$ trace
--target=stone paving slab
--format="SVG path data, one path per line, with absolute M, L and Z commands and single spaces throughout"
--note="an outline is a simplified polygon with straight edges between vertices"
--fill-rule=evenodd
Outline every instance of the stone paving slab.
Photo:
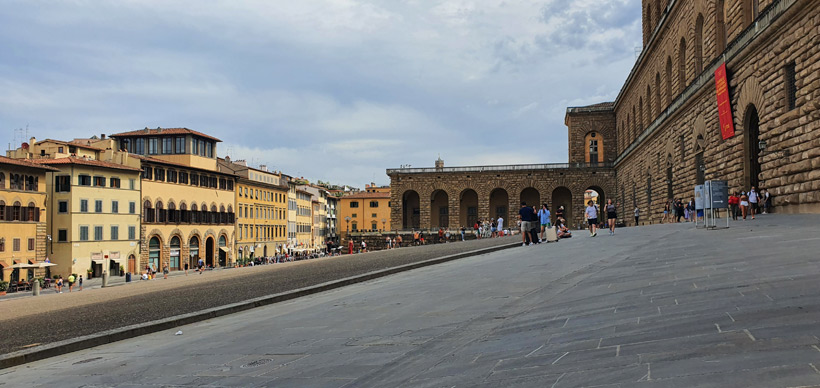
M 820 239 L 814 238 L 820 217 L 774 215 L 732 224 L 732 229 L 715 231 L 695 230 L 688 224 L 620 229 L 616 236 L 582 237 L 534 247 L 520 247 L 437 265 L 107 345 L 0 371 L 0 381 L 10 386 L 74 386 L 91 385 L 147 387 L 172 385 L 342 387 L 398 386 L 407 387 L 797 387 L 820 386 L 820 288 L 812 286 L 820 283 Z

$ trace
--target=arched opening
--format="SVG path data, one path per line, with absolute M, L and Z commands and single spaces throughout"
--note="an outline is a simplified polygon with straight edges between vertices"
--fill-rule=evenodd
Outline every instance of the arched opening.
M 435 190 L 431 196 L 431 207 L 430 212 L 431 218 L 430 223 L 431 221 L 430 227 L 435 229 L 440 228 L 449 228 L 449 198 L 447 193 L 443 190 Z
M 686 43 L 685 38 L 682 37 L 680 41 L 679 48 L 678 56 L 679 64 L 678 62 L 679 88 L 679 93 L 682 93 L 686 86 Z
M 749 190 L 750 188 L 759 186 L 759 177 L 761 170 L 760 164 L 759 129 L 759 118 L 757 109 L 754 104 L 749 104 L 746 108 L 744 116 L 743 126 L 744 130 L 744 176 L 745 190 Z
M 152 208 L 152 205 L 150 201 L 146 200 L 145 202 L 144 200 L 143 215 L 143 221 L 147 223 L 153 223 L 155 219 L 155 214 Z
M 695 156 L 694 160 L 695 166 L 695 184 L 700 185 L 704 184 L 705 180 L 705 163 L 704 158 L 705 140 L 701 134 L 698 134 L 695 141 Z
M 726 34 L 725 19 L 724 12 L 725 0 L 715 0 L 715 26 L 716 56 L 720 55 L 724 51 L 726 47 Z
M 164 209 L 164 205 L 161 201 L 157 201 L 156 205 L 157 221 L 159 223 L 165 223 L 167 220 L 166 216 L 167 214 Z
M 647 84 L 646 89 L 646 111 L 647 121 L 646 125 L 647 127 L 651 124 L 654 119 L 653 112 L 652 98 L 651 89 L 649 84 Z
M 137 268 L 136 259 L 135 255 L 131 254 L 128 258 L 128 272 L 133 274 L 137 273 Z
M 460 225 L 469 228 L 474 226 L 478 219 L 478 194 L 473 189 L 466 189 L 461 193 L 460 204 Z
M 170 256 L 169 268 L 172 270 L 180 270 L 180 264 L 181 242 L 179 236 L 173 236 L 170 241 L 170 251 L 169 258 Z
M 177 217 L 176 204 L 172 201 L 170 201 L 168 205 L 167 216 L 169 224 L 170 223 L 178 223 Z
M 563 208 L 563 217 L 569 224 L 573 224 L 572 211 L 572 195 L 570 190 L 566 187 L 561 186 L 553 190 L 551 201 L 551 209 L 552 221 L 555 222 L 559 214 L 561 214 L 560 208 Z
M 403 229 L 418 229 L 420 226 L 420 198 L 418 192 L 411 190 L 407 190 L 402 197 L 402 225 Z
M 603 142 L 603 138 L 596 132 L 591 132 L 586 135 L 585 140 L 585 162 L 587 163 L 596 164 L 604 161 Z
M 656 117 L 660 115 L 660 113 L 664 107 L 661 98 L 661 82 L 660 73 L 656 72 L 655 81 L 655 94 L 656 110 L 655 115 Z
M 520 195 L 520 202 L 524 202 L 528 205 L 526 206 L 535 207 L 537 212 L 541 207 L 541 199 L 539 191 L 537 189 L 530 187 L 523 189 Z
M 192 236 L 189 241 L 189 267 L 194 268 L 196 267 L 200 258 L 200 242 L 198 236 Z
M 698 14 L 695 25 L 694 48 L 694 55 L 695 75 L 702 73 L 703 51 L 703 38 L 704 18 L 702 14 Z
M 226 238 L 224 235 L 220 236 L 218 241 L 219 253 L 219 265 L 223 267 L 227 265 L 227 253 L 228 251 Z
M 148 264 L 152 270 L 160 270 L 160 260 L 161 248 L 160 241 L 158 237 L 154 236 L 149 241 L 149 262 Z
M 213 237 L 209 237 L 206 239 L 205 256 L 205 265 L 211 268 L 214 264 L 214 241 Z
M 644 97 L 640 97 L 639 99 L 638 116 L 636 119 L 636 124 L 637 129 L 636 133 L 636 137 L 639 136 L 645 127 L 644 105 L 643 98 Z
M 501 217 L 505 220 L 509 221 L 508 215 L 509 198 L 508 194 L 506 190 L 500 188 L 496 188 L 491 192 L 489 202 L 490 217 L 494 219 Z M 505 222 L 505 225 L 509 225 L 509 222 Z
M 599 209 L 598 214 L 600 220 L 601 216 L 600 210 L 606 202 L 606 199 L 604 195 L 604 191 L 600 187 L 596 186 L 590 186 L 585 190 L 584 195 L 583 208 L 587 208 L 589 201 L 593 201 L 593 202 Z

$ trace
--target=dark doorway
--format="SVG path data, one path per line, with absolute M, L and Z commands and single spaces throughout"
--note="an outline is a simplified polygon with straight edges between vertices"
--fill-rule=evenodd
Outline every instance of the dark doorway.
M 206 266 L 212 267 L 214 264 L 214 241 L 213 237 L 208 237 L 206 240 L 206 254 L 205 252 L 206 257 L 205 262 Z
M 445 228 L 449 227 L 449 196 L 444 190 L 437 190 L 432 194 L 431 201 L 431 222 L 430 227 L 435 229 L 440 227 Z
M 228 250 L 225 236 L 221 236 L 220 235 L 218 244 L 219 248 L 219 266 L 225 267 L 227 264 L 227 250 Z
M 745 185 L 744 189 L 748 190 L 752 187 L 759 187 L 759 177 L 761 170 L 759 156 L 760 158 L 759 137 L 759 118 L 757 109 L 754 104 L 749 104 L 744 115 L 744 181 Z
M 403 193 L 402 204 L 402 214 L 403 220 L 402 225 L 403 229 L 418 229 L 420 226 L 420 198 L 417 192 L 411 190 Z
M 705 168 L 703 152 L 699 152 L 695 154 L 696 181 L 696 185 L 703 185 L 705 181 Z
M 509 204 L 509 199 L 507 191 L 498 187 L 497 189 L 493 190 L 490 196 L 489 205 L 490 203 L 490 217 L 494 219 L 501 217 L 507 220 L 504 225 L 510 225 L 507 215 L 508 208 Z
M 476 192 L 470 188 L 462 192 L 460 202 L 460 225 L 471 229 L 478 220 L 478 196 Z
M 666 174 L 667 194 L 667 199 L 671 200 L 672 198 L 673 200 L 673 171 L 671 166 L 668 166 L 666 170 Z
M 537 189 L 531 187 L 523 189 L 520 195 L 520 201 L 525 202 L 528 206 L 532 207 L 534 206 L 537 210 L 541 208 L 541 201 L 540 194 Z
M 551 212 L 552 222 L 555 222 L 560 208 L 563 207 L 564 218 L 569 224 L 573 224 L 572 209 L 572 195 L 570 190 L 565 187 L 559 187 L 554 189 L 552 193 L 551 204 Z

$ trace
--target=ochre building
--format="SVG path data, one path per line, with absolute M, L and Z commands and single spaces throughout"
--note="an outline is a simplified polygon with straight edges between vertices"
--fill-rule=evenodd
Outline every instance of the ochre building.
M 470 225 L 475 218 L 502 217 L 513 220 L 521 200 L 528 203 L 548 202 L 552 210 L 561 205 L 568 207 L 567 217 L 573 225 L 581 222 L 585 189 L 597 190 L 601 203 L 612 197 L 620 205 L 618 217 L 629 223 L 634 208 L 639 208 L 643 223 L 659 222 L 665 201 L 675 198 L 691 199 L 695 185 L 707 180 L 727 180 L 733 191 L 747 191 L 753 186 L 766 189 L 772 194 L 776 212 L 820 212 L 820 65 L 820 1 L 816 0 L 643 0 L 643 49 L 615 101 L 567 109 L 565 120 L 569 135 L 569 164 L 456 167 L 447 168 L 438 162 L 435 168 L 390 169 L 393 227 L 400 228 Z M 720 120 L 719 100 L 724 118 Z

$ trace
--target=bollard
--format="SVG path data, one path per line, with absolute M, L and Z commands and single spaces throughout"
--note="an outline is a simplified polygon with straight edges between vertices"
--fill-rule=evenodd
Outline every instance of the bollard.
M 34 279 L 33 283 L 32 284 L 32 288 L 33 296 L 39 296 L 40 294 L 40 283 L 38 279 Z
M 107 287 L 108 285 L 108 273 L 107 271 L 103 271 L 102 282 L 102 286 L 100 287 Z

